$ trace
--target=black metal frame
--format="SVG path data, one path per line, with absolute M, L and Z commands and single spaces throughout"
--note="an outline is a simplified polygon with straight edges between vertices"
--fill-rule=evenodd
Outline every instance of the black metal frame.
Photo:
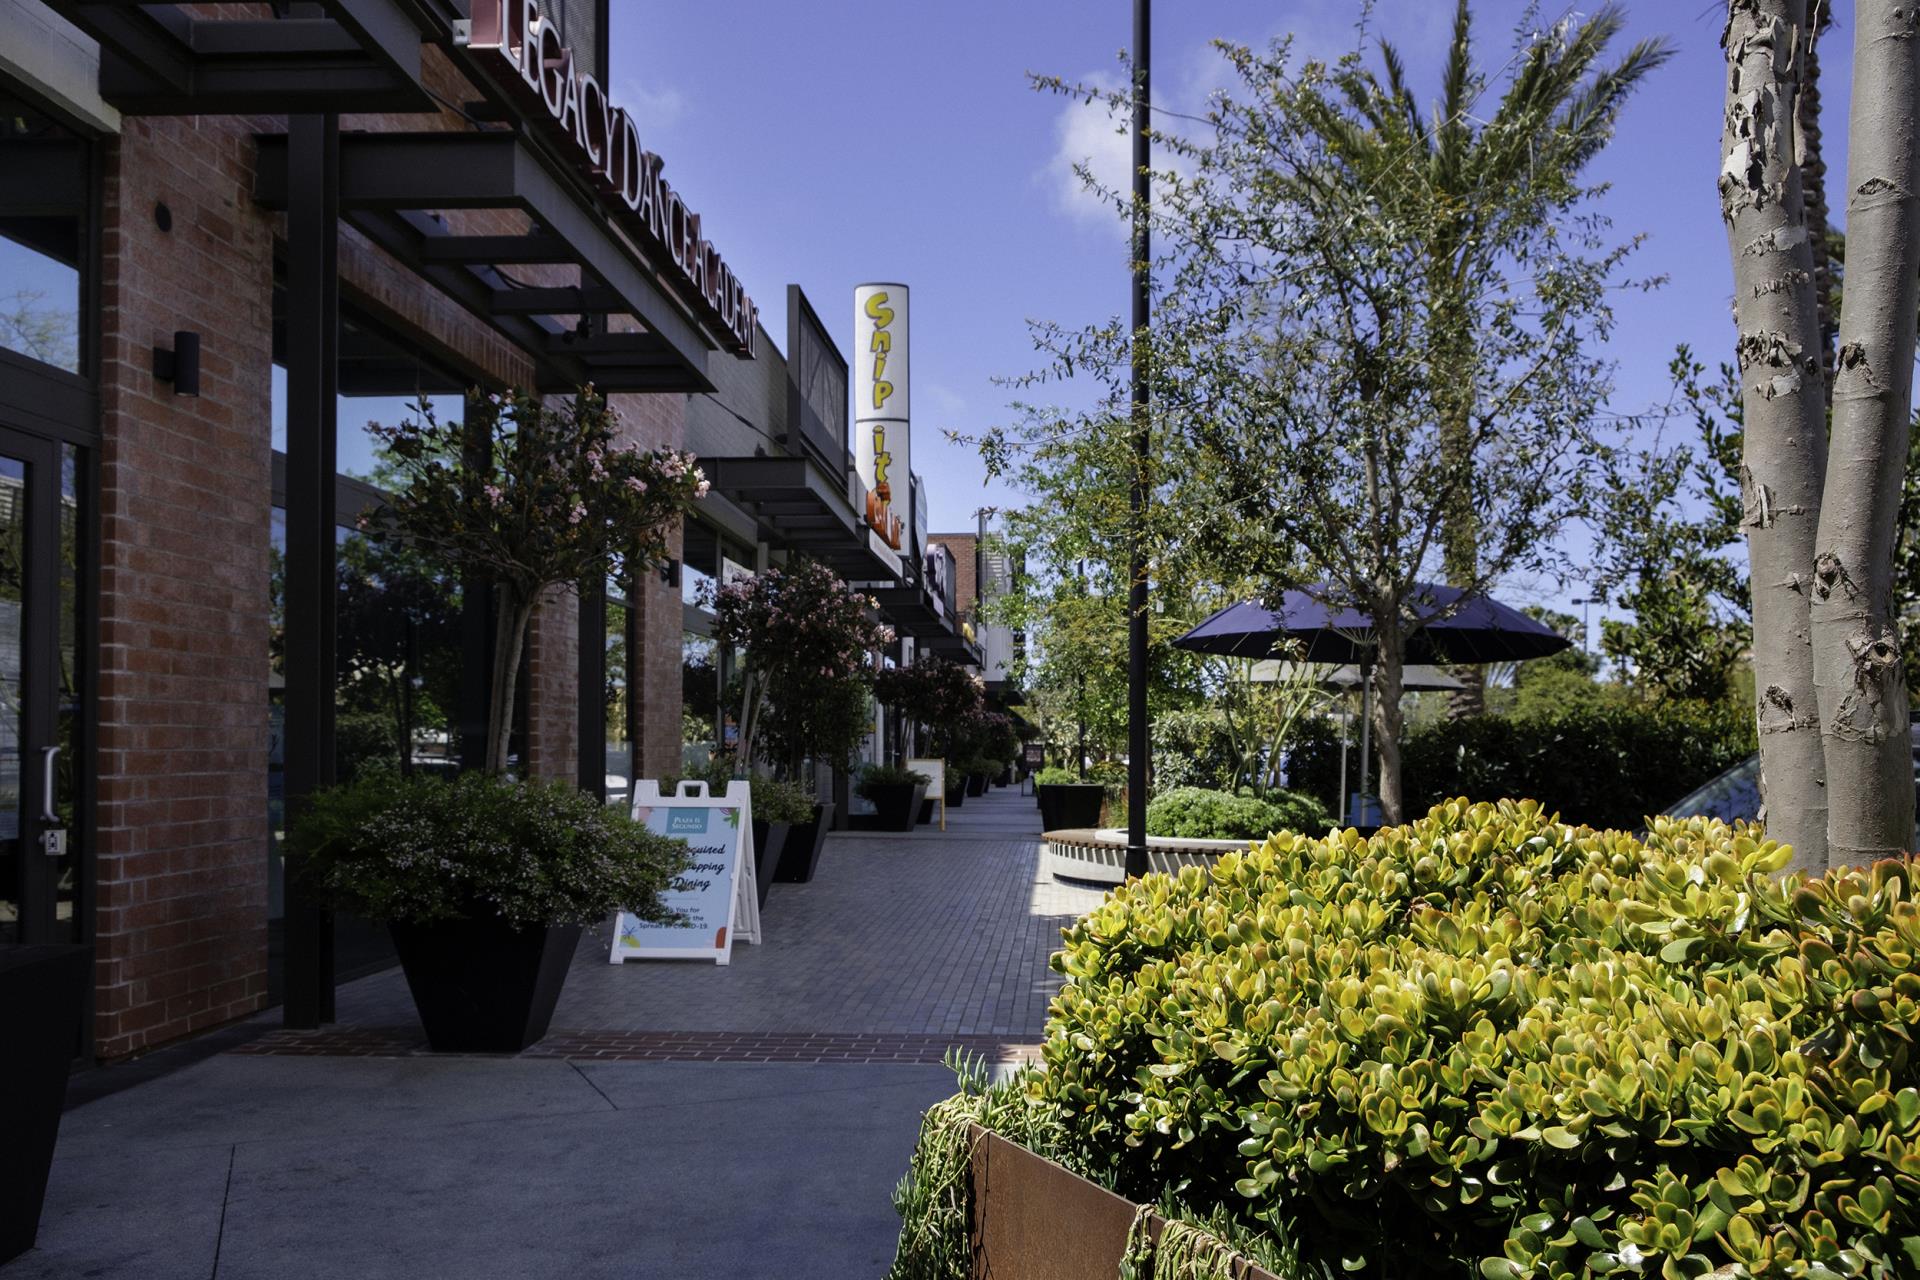
M 825 473 L 808 455 L 701 458 L 700 464 L 714 489 L 759 522 L 760 539 L 820 561 L 851 581 L 897 581 L 894 570 L 873 551 L 866 526 L 846 494 L 846 481 Z
M 795 456 L 809 455 L 830 473 L 838 470 L 843 476 L 852 470 L 847 399 L 850 386 L 850 366 L 832 340 L 829 328 L 824 324 L 798 284 L 788 284 L 787 429 L 780 442 Z M 800 384 L 803 371 L 809 353 L 832 359 L 839 367 L 843 402 L 840 407 L 841 435 L 838 439 L 832 437 L 830 424 L 817 422 Z
M 76 499 L 82 507 L 76 529 L 75 673 L 80 703 L 69 745 L 75 816 L 68 840 L 78 846 L 75 858 L 77 941 L 90 946 L 97 939 L 98 857 L 99 596 L 101 543 L 99 453 L 101 434 L 99 393 L 101 290 L 100 268 L 104 162 L 94 127 L 25 86 L 8 84 L 8 91 L 72 132 L 82 152 L 82 162 L 59 175 L 28 171 L 31 166 L 9 166 L 10 176 L 25 179 L 33 201 L 70 209 L 81 219 L 78 371 L 58 369 L 15 352 L 0 350 L 0 422 L 29 437 L 47 441 L 53 475 L 50 488 L 57 507 L 62 449 L 76 450 Z M 96 987 L 87 982 L 76 1057 L 92 1061 Z M 59 609 L 57 559 L 51 571 L 50 611 Z M 59 533 L 55 518 L 47 555 L 53 556 Z M 57 629 L 53 655 L 42 655 L 41 662 L 57 661 Z
M 537 390 L 564 393 L 590 381 L 604 392 L 712 391 L 706 372 L 708 340 L 603 217 L 517 133 L 375 133 L 347 135 L 340 142 L 339 195 L 341 212 L 357 230 L 536 358 Z M 289 208 L 289 143 L 286 135 L 261 135 L 254 198 L 268 208 Z M 438 212 L 467 209 L 513 210 L 527 215 L 532 229 L 520 236 L 454 235 Z M 581 284 L 557 287 L 522 287 L 504 267 L 541 263 L 568 263 L 580 268 Z M 609 332 L 599 316 L 630 315 L 646 328 L 637 332 Z
M 327 0 L 284 7 L 284 17 L 219 17 L 169 4 L 108 3 L 103 0 L 49 0 L 54 9 L 101 44 L 99 85 L 102 97 L 126 115 L 270 114 L 340 111 L 430 111 L 436 104 L 421 80 L 422 39 L 445 39 L 460 11 L 447 0 Z
M 337 392 L 338 296 L 338 117 L 308 115 L 289 119 L 291 199 L 287 217 L 287 462 L 286 471 L 284 813 L 290 826 L 307 796 L 331 784 L 334 776 Z M 332 918 L 305 894 L 297 877 L 289 877 L 286 888 L 284 1021 L 289 1027 L 312 1028 L 335 1018 Z

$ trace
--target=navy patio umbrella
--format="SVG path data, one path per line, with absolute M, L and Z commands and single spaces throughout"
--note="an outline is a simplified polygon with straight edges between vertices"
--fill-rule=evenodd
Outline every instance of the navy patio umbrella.
M 1299 650 L 1285 654 L 1295 660 L 1315 663 L 1372 665 L 1376 651 L 1372 617 L 1358 608 L 1323 602 L 1319 597 L 1337 601 L 1338 593 L 1331 586 L 1287 591 L 1277 610 L 1249 601 L 1225 607 L 1173 642 L 1176 647 L 1206 654 L 1256 659 L 1274 657 L 1276 645 L 1288 641 Z M 1459 588 L 1438 584 L 1417 584 L 1412 595 L 1415 618 L 1426 620 L 1408 640 L 1403 660 L 1408 664 L 1477 665 L 1549 656 L 1572 646 L 1569 639 L 1527 615 L 1483 595 L 1468 596 Z
M 1357 664 L 1361 667 L 1362 731 L 1360 790 L 1365 797 L 1370 749 L 1370 674 L 1378 649 L 1371 616 L 1359 609 L 1338 603 L 1341 593 L 1329 585 L 1286 591 L 1277 610 L 1249 601 L 1225 607 L 1174 641 L 1175 647 L 1207 654 L 1258 660 L 1276 656 L 1276 645 L 1289 643 L 1293 660 L 1315 663 Z M 1544 657 L 1571 647 L 1571 640 L 1527 615 L 1483 595 L 1467 595 L 1460 587 L 1423 583 L 1414 586 L 1410 599 L 1419 629 L 1406 639 L 1403 661 L 1408 664 L 1479 665 Z

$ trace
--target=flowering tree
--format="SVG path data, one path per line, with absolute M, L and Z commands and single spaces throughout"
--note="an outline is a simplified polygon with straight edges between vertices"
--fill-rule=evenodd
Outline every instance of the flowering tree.
M 874 677 L 874 698 L 895 712 L 900 723 L 909 721 L 932 732 L 934 749 L 948 753 L 954 728 L 966 717 L 984 707 L 984 688 L 979 676 L 956 663 L 928 653 L 918 657 L 909 665 L 879 670 Z
M 871 616 L 878 602 L 849 586 L 826 566 L 804 558 L 737 579 L 714 591 L 715 640 L 743 651 L 739 759 L 750 764 L 763 717 L 765 738 L 780 752 L 779 765 L 796 772 L 805 756 L 844 754 L 856 743 L 864 723 L 865 695 L 874 677 L 872 653 L 894 642 L 894 632 Z
M 617 440 L 618 416 L 591 384 L 569 399 L 547 404 L 528 392 L 468 393 L 465 423 L 441 423 L 424 397 L 411 418 L 395 426 L 372 425 L 393 480 L 391 501 L 363 523 L 378 537 L 403 539 L 465 579 L 492 587 L 495 632 L 485 769 L 490 773 L 504 772 L 520 661 L 534 608 L 542 592 L 659 564 L 665 558 L 667 532 L 679 515 L 709 487 L 690 454 L 629 448 Z

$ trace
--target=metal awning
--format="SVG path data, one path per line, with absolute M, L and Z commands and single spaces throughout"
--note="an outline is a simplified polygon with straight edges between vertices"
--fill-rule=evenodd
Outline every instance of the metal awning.
M 703 457 L 699 463 L 714 489 L 756 519 L 764 539 L 778 548 L 801 553 L 823 563 L 850 581 L 896 581 L 892 569 L 871 549 L 869 532 L 846 495 L 844 482 L 838 482 L 809 459 L 801 457 Z
M 590 381 L 605 392 L 700 392 L 714 389 L 705 372 L 709 344 L 624 240 L 610 230 L 588 201 L 553 173 L 521 136 L 506 131 L 342 134 L 339 143 L 339 188 L 342 219 L 535 357 L 538 391 L 566 391 Z M 285 209 L 289 188 L 287 137 L 260 135 L 254 197 L 268 208 Z M 521 235 L 455 235 L 442 211 L 507 208 L 527 215 L 533 229 Z M 510 268 L 555 263 L 578 266 L 581 284 L 557 287 L 522 285 Z M 629 315 L 646 328 L 640 332 L 610 332 L 604 317 Z
M 945 631 L 917 639 L 920 649 L 935 653 L 966 665 L 980 667 L 984 666 L 984 654 L 979 645 L 956 631 Z
M 130 3 L 113 0 L 47 0 L 51 8 L 100 43 L 100 96 L 125 115 L 154 115 L 429 111 L 437 108 L 421 81 L 421 44 L 425 39 L 444 40 L 461 11 L 455 0 L 319 0 L 320 16 L 266 16 L 285 6 L 251 6 L 244 16 L 233 15 L 240 6 L 193 6 Z
M 916 583 L 872 591 L 882 612 L 900 633 L 919 640 L 954 633 L 954 622 L 942 605 Z

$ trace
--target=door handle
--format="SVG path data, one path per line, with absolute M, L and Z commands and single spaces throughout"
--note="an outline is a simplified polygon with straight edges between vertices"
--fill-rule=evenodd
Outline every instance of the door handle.
M 58 818 L 54 806 L 54 762 L 62 747 L 56 745 L 41 748 L 42 754 L 41 768 L 42 804 L 41 821 L 48 826 L 58 825 Z

